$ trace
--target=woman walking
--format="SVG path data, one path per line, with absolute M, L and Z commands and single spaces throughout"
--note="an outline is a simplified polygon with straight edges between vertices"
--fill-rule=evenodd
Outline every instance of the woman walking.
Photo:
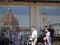
M 47 40 L 45 45 L 51 45 L 51 40 L 50 33 L 47 27 L 46 30 L 46 38 Z

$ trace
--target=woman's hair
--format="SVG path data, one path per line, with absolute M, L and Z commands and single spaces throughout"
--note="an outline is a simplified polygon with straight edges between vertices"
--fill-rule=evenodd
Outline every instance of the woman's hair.
M 49 31 L 50 31 L 48 27 L 47 29 Z

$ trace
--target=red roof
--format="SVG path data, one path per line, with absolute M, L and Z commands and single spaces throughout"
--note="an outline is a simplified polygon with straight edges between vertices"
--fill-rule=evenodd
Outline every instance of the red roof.
M 14 15 L 12 13 L 10 9 L 8 13 L 8 14 L 2 17 L 1 23 L 3 23 L 4 27 L 6 25 L 7 26 L 11 26 L 9 25 L 15 26 L 13 25 L 18 26 L 18 24 L 19 26 L 18 21 Z

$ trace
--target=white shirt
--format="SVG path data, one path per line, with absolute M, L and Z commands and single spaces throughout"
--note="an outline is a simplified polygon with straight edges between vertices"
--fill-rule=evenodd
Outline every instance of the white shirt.
M 46 38 L 50 38 L 50 32 L 47 32 L 46 34 Z
M 18 39 L 20 39 L 22 34 L 23 33 L 19 32 L 18 37 Z
M 30 40 L 32 40 L 32 39 L 37 37 L 37 30 L 33 30 L 32 33 Z

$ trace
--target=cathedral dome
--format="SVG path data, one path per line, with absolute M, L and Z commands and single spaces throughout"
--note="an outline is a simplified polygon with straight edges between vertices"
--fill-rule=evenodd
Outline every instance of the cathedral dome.
M 8 14 L 4 16 L 3 16 L 1 21 L 2 27 L 18 27 L 19 25 L 18 21 L 14 15 L 12 14 L 11 9 L 8 9 Z

